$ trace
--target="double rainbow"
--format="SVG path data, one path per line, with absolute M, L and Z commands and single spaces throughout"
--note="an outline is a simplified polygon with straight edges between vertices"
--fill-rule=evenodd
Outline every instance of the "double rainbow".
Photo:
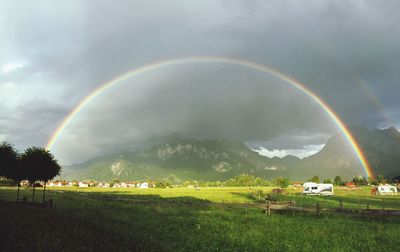
M 245 67 L 269 74 L 288 83 L 309 97 L 317 104 L 320 106 L 336 125 L 352 148 L 363 168 L 367 177 L 374 177 L 374 174 L 358 144 L 344 123 L 329 105 L 302 83 L 272 68 L 255 63 L 243 60 L 217 57 L 191 57 L 189 58 L 183 58 L 161 61 L 146 65 L 128 72 L 115 78 L 99 87 L 83 99 L 79 103 L 64 119 L 48 140 L 46 147 L 48 149 L 52 148 L 63 131 L 73 119 L 87 104 L 96 98 L 96 97 L 110 88 L 127 79 L 137 75 L 146 73 L 166 66 L 187 64 L 192 63 L 223 63 Z

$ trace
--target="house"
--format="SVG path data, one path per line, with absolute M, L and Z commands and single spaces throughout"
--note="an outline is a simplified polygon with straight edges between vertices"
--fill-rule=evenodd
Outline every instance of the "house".
M 51 181 L 52 182 L 48 182 L 46 185 L 46 186 L 51 187 L 55 187 L 58 182 Z
M 89 187 L 89 184 L 85 182 L 80 181 L 78 185 L 80 187 Z
M 123 183 L 120 184 L 120 187 L 123 188 L 127 188 L 127 184 L 123 182 Z
M 72 187 L 77 185 L 77 183 L 75 182 L 70 182 L 66 185 L 69 187 Z
M 303 185 L 303 183 L 301 182 L 296 181 L 292 182 L 290 186 L 293 187 L 302 187 Z
M 346 184 L 346 187 L 352 188 L 355 188 L 356 186 L 354 182 L 346 182 L 345 186 Z
M 106 183 L 102 184 L 102 187 L 105 188 L 109 188 L 110 186 L 110 184 L 109 183 Z

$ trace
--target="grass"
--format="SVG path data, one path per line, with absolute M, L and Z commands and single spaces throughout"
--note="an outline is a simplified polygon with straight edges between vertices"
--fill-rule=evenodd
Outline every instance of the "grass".
M 379 250 L 396 251 L 400 245 L 400 217 L 376 217 L 372 218 L 329 214 L 318 217 L 310 214 L 282 214 L 274 213 L 268 217 L 256 208 L 241 208 L 216 205 L 209 202 L 244 203 L 254 203 L 258 201 L 256 191 L 261 190 L 268 194 L 272 188 L 203 188 L 196 190 L 191 188 L 141 189 L 63 188 L 49 190 L 47 197 L 55 200 L 56 211 L 25 207 L 18 207 L 3 200 L 14 200 L 16 193 L 14 188 L 0 188 L 0 195 L 0 241 L 0 249 L 5 251 L 20 250 L 106 250 L 133 251 L 137 250 L 156 251 L 289 251 L 375 251 Z M 323 207 L 338 207 L 339 198 L 343 198 L 345 207 L 364 208 L 367 202 L 372 206 L 379 208 L 383 197 L 370 196 L 368 187 L 361 190 L 349 191 L 336 190 L 335 197 L 303 197 L 293 189 L 281 199 L 295 199 L 298 205 L 314 206 L 318 200 Z M 384 198 L 387 207 L 400 209 L 400 196 L 389 196 Z M 21 195 L 31 197 L 31 190 L 22 190 Z M 37 198 L 42 198 L 38 191 Z

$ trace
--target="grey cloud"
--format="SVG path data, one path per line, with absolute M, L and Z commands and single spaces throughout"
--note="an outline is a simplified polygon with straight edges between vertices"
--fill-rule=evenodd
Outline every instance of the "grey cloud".
M 306 136 L 317 132 L 328 134 L 336 131 L 334 127 L 323 110 L 313 102 L 307 96 L 285 82 L 277 80 L 268 75 L 243 68 L 218 64 L 206 65 L 197 63 L 191 66 L 169 67 L 155 71 L 154 75 L 150 73 L 139 78 L 134 77 L 105 92 L 85 108 L 65 130 L 54 150 L 57 153 L 75 153 L 74 158 L 83 155 L 88 155 L 81 149 L 88 147 L 92 151 L 91 155 L 100 154 L 111 146 L 129 146 L 154 136 L 177 135 L 204 139 L 217 138 L 245 141 L 258 140 L 272 140 L 278 136 L 293 135 L 302 135 Z M 158 78 L 151 77 L 158 74 Z M 303 143 L 308 139 L 303 139 Z
M 347 124 L 380 127 L 386 119 L 381 110 L 390 116 L 393 124 L 400 125 L 398 114 L 400 86 L 400 54 L 399 1 L 275 1 L 101 1 L 45 1 L 40 4 L 30 3 L 2 2 L 0 8 L 0 67 L 8 62 L 26 61 L 26 66 L 11 74 L 0 77 L 0 90 L 8 90 L 1 97 L 0 111 L 1 137 L 15 141 L 20 146 L 45 143 L 62 119 L 82 99 L 101 84 L 127 71 L 158 60 L 195 55 L 209 55 L 247 59 L 276 68 L 299 80 L 322 97 Z M 246 75 L 235 75 L 238 69 L 228 68 L 219 71 L 201 70 L 216 82 L 218 87 L 200 86 L 202 78 L 190 69 L 176 77 L 163 80 L 164 86 L 138 94 L 134 99 L 143 99 L 142 94 L 148 101 L 130 103 L 130 98 L 116 93 L 103 100 L 103 108 L 92 107 L 85 109 L 94 113 L 82 112 L 76 122 L 70 125 L 71 140 L 86 136 L 88 153 L 95 153 L 114 148 L 115 140 L 99 139 L 98 134 L 108 134 L 111 126 L 115 129 L 114 137 L 124 145 L 139 135 L 150 135 L 179 133 L 201 137 L 221 137 L 245 140 L 266 140 L 271 144 L 289 148 L 319 143 L 324 140 L 317 137 L 310 141 L 295 139 L 299 136 L 332 135 L 336 130 L 328 123 L 318 124 L 308 111 L 294 113 L 292 108 L 304 106 L 312 110 L 316 108 L 300 95 L 291 105 L 287 100 L 274 97 L 265 101 L 258 89 L 250 90 L 237 85 L 224 96 L 229 76 L 239 82 L 244 80 Z M 256 113 L 267 113 L 260 106 L 271 106 L 272 100 L 282 106 L 267 114 L 276 121 L 268 122 L 256 117 Z M 1 86 L 12 83 L 22 91 L 18 95 Z M 249 80 L 256 87 L 261 78 L 252 76 Z M 157 108 L 171 106 L 169 113 L 163 114 Z M 273 86 L 269 88 L 278 96 L 283 91 Z M 143 118 L 139 121 L 129 120 L 130 117 Z M 117 120 L 118 125 L 103 122 Z M 166 122 L 161 130 L 157 122 Z M 266 77 L 270 83 L 277 80 Z M 73 160 L 73 154 L 62 154 L 68 156 Z M 130 123 L 138 130 L 131 130 Z M 39 104 L 30 110 L 32 104 Z M 247 125 L 242 121 L 255 123 Z M 294 123 L 281 123 L 287 120 Z M 189 87 L 183 86 L 188 81 Z M 278 116 L 285 115 L 288 119 Z

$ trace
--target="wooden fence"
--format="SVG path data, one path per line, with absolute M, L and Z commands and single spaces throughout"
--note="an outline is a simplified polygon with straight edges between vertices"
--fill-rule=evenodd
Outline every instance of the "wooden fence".
M 366 208 L 364 209 L 344 208 L 344 203 L 343 199 L 340 199 L 338 208 L 322 208 L 319 202 L 316 203 L 315 207 L 308 207 L 296 206 L 296 202 L 294 200 L 290 201 L 272 202 L 274 201 L 267 200 L 263 208 L 265 214 L 269 215 L 271 214 L 271 210 L 276 211 L 281 211 L 292 212 L 293 216 L 297 212 L 307 212 L 316 214 L 318 216 L 323 212 L 329 212 L 347 214 L 374 215 L 383 215 L 400 216 L 400 210 L 385 209 L 385 203 L 383 198 L 382 203 L 382 209 L 371 209 L 368 203 L 366 204 Z

